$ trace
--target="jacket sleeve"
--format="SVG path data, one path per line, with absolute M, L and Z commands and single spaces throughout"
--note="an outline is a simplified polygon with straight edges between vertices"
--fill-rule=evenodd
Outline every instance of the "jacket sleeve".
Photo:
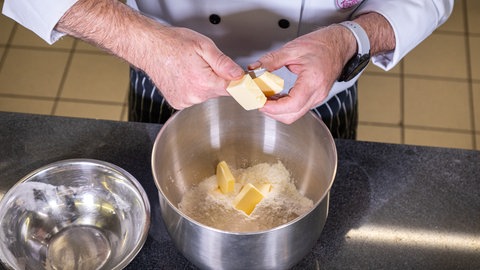
M 64 34 L 54 30 L 55 26 L 63 15 L 77 0 L 64 0 L 60 1 L 56 0 L 5 0 L 2 12 L 5 15 L 11 18 L 23 26 L 31 30 L 47 42 L 47 43 L 52 44 L 64 35 Z
M 368 0 L 360 6 L 353 15 L 353 18 L 365 13 L 374 12 L 381 14 L 388 20 L 394 30 L 396 41 L 396 46 L 394 51 L 384 53 L 373 57 L 371 62 L 387 71 L 395 66 L 403 57 L 431 34 L 436 29 L 447 20 L 453 10 L 454 0 L 404 0 L 400 1 L 396 0 Z

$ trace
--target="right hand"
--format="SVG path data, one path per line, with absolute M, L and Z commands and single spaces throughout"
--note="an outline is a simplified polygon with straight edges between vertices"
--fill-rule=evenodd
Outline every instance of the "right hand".
M 176 109 L 182 109 L 218 96 L 228 95 L 225 89 L 230 81 L 241 78 L 244 74 L 243 69 L 218 49 L 212 40 L 190 29 L 174 27 L 162 27 L 151 33 L 154 38 L 141 45 L 150 48 L 144 48 L 147 53 L 135 64 L 146 72 L 172 107 Z M 141 39 L 137 42 L 142 43 Z
M 117 0 L 79 0 L 65 13 L 56 26 L 56 30 L 79 38 L 108 51 L 147 73 L 157 87 L 172 107 L 176 109 L 182 109 L 214 97 L 228 94 L 226 90 L 229 81 L 237 79 L 243 76 L 244 72 L 233 60 L 223 54 L 216 46 L 211 39 L 189 29 L 166 26 L 134 10 Z

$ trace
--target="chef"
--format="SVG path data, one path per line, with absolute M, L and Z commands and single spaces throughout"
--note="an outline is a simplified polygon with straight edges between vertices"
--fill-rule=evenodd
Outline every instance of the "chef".
M 131 120 L 154 122 L 163 122 L 175 111 L 217 96 L 228 95 L 226 88 L 230 81 L 241 78 L 245 69 L 265 68 L 283 77 L 287 83 L 282 98 L 269 100 L 260 110 L 267 115 L 284 123 L 292 123 L 310 110 L 318 114 L 337 138 L 354 138 L 357 122 L 357 79 L 370 61 L 385 70 L 391 69 L 410 51 L 447 20 L 453 9 L 453 0 L 258 0 L 126 0 L 126 4 L 116 0 L 5 0 L 3 13 L 31 30 L 51 44 L 66 34 L 79 38 L 106 50 L 130 63 L 132 67 L 130 72 L 131 90 L 129 102 Z

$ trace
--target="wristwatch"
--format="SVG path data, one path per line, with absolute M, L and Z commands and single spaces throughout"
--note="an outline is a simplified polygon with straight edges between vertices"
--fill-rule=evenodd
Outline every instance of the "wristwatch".
M 339 82 L 345 82 L 349 81 L 354 78 L 365 69 L 370 60 L 370 44 L 369 39 L 366 33 L 360 25 L 352 21 L 345 21 L 338 24 L 348 28 L 352 32 L 355 37 L 357 41 L 357 45 L 358 49 L 357 54 L 352 57 L 347 63 L 343 69 L 338 79 Z

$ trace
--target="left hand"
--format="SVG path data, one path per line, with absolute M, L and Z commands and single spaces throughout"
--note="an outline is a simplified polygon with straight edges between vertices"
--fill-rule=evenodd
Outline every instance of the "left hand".
M 288 95 L 275 100 L 268 100 L 264 107 L 259 110 L 272 118 L 287 124 L 294 122 L 305 114 L 312 108 L 319 105 L 324 101 L 333 85 L 337 79 L 346 63 L 356 51 L 356 40 L 349 30 L 342 26 L 336 25 L 332 25 L 299 37 L 289 42 L 279 49 L 264 55 L 255 63 L 250 65 L 248 69 L 254 69 L 259 67 L 263 67 L 270 71 L 277 70 L 285 65 L 290 71 L 298 76 L 294 85 L 291 89 Z

